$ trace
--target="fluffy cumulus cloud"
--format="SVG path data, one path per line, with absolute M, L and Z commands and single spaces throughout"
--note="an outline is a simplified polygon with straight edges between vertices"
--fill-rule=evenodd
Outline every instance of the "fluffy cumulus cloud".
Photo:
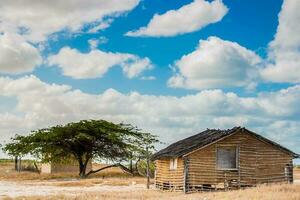
M 102 77 L 109 69 L 115 66 L 121 66 L 124 73 L 128 78 L 133 78 L 139 76 L 143 71 L 152 69 L 151 61 L 147 58 L 141 58 L 138 56 L 133 54 L 121 53 L 106 52 L 92 48 L 90 52 L 86 53 L 81 53 L 76 49 L 72 49 L 68 47 L 64 47 L 55 55 L 50 56 L 48 59 L 48 63 L 51 65 L 55 65 L 61 68 L 64 75 L 72 77 L 76 79 L 81 79 Z M 92 47 L 95 45 L 93 41 L 90 42 Z
M 86 23 L 91 23 L 91 32 L 94 32 L 102 28 L 107 28 L 111 21 L 103 19 L 108 16 L 113 17 L 121 13 L 133 9 L 139 2 L 139 0 L 89 0 L 88 2 L 84 0 L 68 0 L 60 1 L 62 0 L 40 1 L 34 0 L 20 1 L 2 0 L 0 3 L 0 32 L 21 32 L 29 41 L 41 41 L 46 39 L 51 34 L 66 29 L 70 31 L 79 31 Z
M 281 11 L 279 15 L 279 24 L 275 35 L 275 39 L 270 43 L 269 48 L 269 58 L 267 66 L 261 72 L 263 78 L 268 81 L 279 82 L 285 82 L 300 83 L 300 22 L 300 11 L 299 13 L 300 5 L 300 1 L 292 0 L 284 0 Z
M 200 40 L 199 45 L 194 51 L 184 56 L 179 60 L 175 62 L 174 66 L 176 73 L 168 80 L 168 85 L 172 87 L 178 87 L 192 89 L 219 88 L 222 87 L 242 87 L 253 88 L 258 77 L 258 66 L 261 62 L 261 58 L 253 52 L 245 48 L 234 42 L 228 41 L 215 37 L 210 37 L 206 40 Z
M 142 27 L 137 30 L 126 33 L 127 36 L 150 36 L 154 37 L 165 36 L 173 36 L 186 33 L 197 31 L 211 23 L 215 23 L 221 20 L 227 12 L 228 8 L 223 4 L 222 0 L 215 0 L 211 2 L 203 0 L 194 0 L 193 2 L 180 8 L 177 10 L 171 10 L 163 14 L 155 14 L 146 27 Z
M 2 0 L 0 3 L 0 73 L 9 74 L 15 74 L 33 71 L 34 68 L 40 64 L 42 59 L 40 53 L 36 47 L 46 41 L 51 34 L 61 31 L 68 31 L 68 33 L 78 32 L 83 30 L 87 32 L 94 33 L 102 29 L 109 27 L 115 17 L 134 8 L 139 2 L 139 0 L 90 0 L 88 3 L 83 0 L 66 0 L 38 1 L 34 0 L 20 1 Z
M 208 128 L 229 128 L 235 125 L 246 126 L 258 132 L 299 152 L 300 110 L 298 105 L 300 97 L 300 86 L 298 85 L 279 91 L 268 93 L 262 93 L 255 97 L 241 97 L 234 93 L 226 93 L 220 90 L 205 90 L 192 95 L 181 96 L 183 97 L 145 95 L 135 92 L 124 94 L 113 89 L 109 89 L 99 94 L 88 94 L 65 85 L 46 84 L 34 76 L 26 76 L 18 79 L 0 78 L 0 93 L 2 97 L 16 98 L 16 105 L 10 112 L 6 111 L 0 112 L 0 123 L 1 141 L 6 140 L 15 133 L 27 134 L 30 130 L 82 119 L 96 119 L 100 118 L 118 122 L 125 122 L 134 124 L 146 131 L 159 135 L 162 141 L 169 143 Z
M 31 71 L 43 61 L 39 53 L 38 49 L 31 44 L 24 40 L 24 38 L 19 35 L 15 34 L 4 33 L 6 34 L 0 34 L 0 73 L 12 74 L 16 74 L 20 73 L 29 72 Z

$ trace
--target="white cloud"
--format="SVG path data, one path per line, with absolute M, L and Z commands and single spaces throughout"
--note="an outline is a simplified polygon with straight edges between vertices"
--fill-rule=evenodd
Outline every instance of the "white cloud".
M 72 32 L 80 30 L 85 24 L 90 23 L 97 24 L 93 28 L 97 27 L 95 31 L 99 30 L 99 28 L 106 28 L 111 23 L 104 20 L 103 24 L 103 18 L 108 16 L 112 17 L 132 9 L 139 3 L 139 0 L 89 0 L 88 2 L 84 0 L 66 0 L 62 1 L 60 0 L 42 1 L 30 0 L 22 1 L 2 0 L 0 3 L 0 32 L 17 32 L 21 30 L 26 38 L 31 41 L 43 41 L 51 34 L 66 29 Z
M 148 80 L 146 81 L 156 80 L 156 77 L 154 76 L 144 76 L 139 79 L 144 80 Z
M 126 75 L 129 78 L 133 78 L 139 76 L 143 71 L 147 70 L 151 70 L 153 67 L 149 58 L 140 59 L 139 57 L 135 56 L 133 57 L 123 64 L 122 65 L 123 71 Z
M 27 42 L 20 35 L 4 33 L 2 36 L 0 32 L 0 73 L 11 74 L 17 74 L 26 72 L 30 72 L 43 61 L 39 53 L 38 49 L 31 44 Z
M 106 37 L 102 36 L 97 39 L 89 39 L 88 42 L 90 46 L 90 49 L 98 49 L 96 48 L 100 45 L 108 42 L 108 39 Z
M 88 40 L 88 42 L 90 46 L 91 49 L 96 49 L 97 48 L 99 44 L 99 40 L 95 39 L 92 39 Z
M 236 125 L 241 125 L 268 136 L 270 138 L 296 151 L 300 152 L 299 144 L 300 140 L 299 132 L 300 130 L 300 109 L 298 105 L 300 98 L 300 85 L 270 93 L 262 93 L 255 97 L 241 97 L 233 93 L 226 93 L 220 90 L 205 90 L 192 95 L 186 95 L 181 97 L 171 96 L 166 96 L 144 95 L 134 92 L 127 94 L 121 93 L 113 89 L 109 89 L 102 93 L 98 94 L 88 94 L 65 85 L 46 84 L 34 76 L 27 76 L 18 79 L 4 78 L 0 78 L 0 95 L 7 97 L 14 97 L 18 100 L 15 109 L 11 112 L 0 113 L 0 125 L 1 141 L 7 139 L 15 133 L 26 134 L 33 129 L 46 127 L 50 125 L 61 124 L 82 119 L 104 119 L 116 122 L 122 122 L 131 123 L 145 130 L 159 135 L 162 141 L 169 143 L 198 132 L 207 128 L 229 128 Z
M 222 87 L 245 87 L 252 88 L 257 78 L 258 71 L 257 66 L 261 61 L 261 58 L 252 51 L 245 48 L 234 42 L 226 41 L 216 37 L 210 37 L 206 40 L 200 40 L 199 45 L 194 51 L 184 56 L 179 60 L 175 62 L 175 71 L 177 71 L 174 76 L 169 79 L 168 84 L 171 87 L 178 87 L 192 89 L 219 88 Z
M 161 15 L 155 14 L 149 23 L 146 27 L 142 27 L 137 30 L 126 33 L 127 36 L 151 36 L 155 37 L 164 36 L 173 36 L 177 35 L 196 31 L 201 29 L 209 24 L 219 22 L 224 16 L 228 10 L 221 0 L 215 0 L 210 2 L 203 0 L 194 0 L 193 2 L 180 8 L 177 10 L 171 10 Z
M 42 63 L 42 59 L 38 50 L 35 46 L 39 46 L 42 52 L 45 45 L 43 45 L 51 34 L 61 31 L 66 31 L 69 33 L 85 31 L 93 33 L 106 28 L 110 26 L 114 18 L 125 12 L 132 10 L 139 2 L 139 0 L 91 0 L 87 2 L 84 0 L 64 0 L 38 1 L 34 0 L 20 1 L 2 0 L 0 3 L 0 73 L 11 74 L 16 74 L 33 71 L 35 67 Z
M 113 21 L 112 19 L 108 19 L 108 20 L 101 21 L 100 23 L 97 23 L 88 30 L 88 33 L 96 33 L 101 30 L 103 30 L 109 27 Z
M 68 47 L 65 47 L 60 50 L 58 54 L 50 56 L 48 59 L 48 63 L 51 65 L 56 65 L 62 69 L 64 75 L 72 77 L 76 79 L 81 79 L 102 77 L 109 69 L 115 66 L 121 66 L 125 75 L 129 78 L 133 78 L 139 76 L 143 71 L 147 70 L 152 69 L 151 61 L 147 58 L 141 58 L 134 54 L 120 53 L 105 52 L 100 50 L 94 49 L 96 44 L 95 45 L 93 40 L 92 45 L 92 50 L 87 53 L 82 53 L 75 49 L 72 49 Z
M 279 24 L 275 35 L 275 39 L 270 43 L 269 48 L 268 63 L 266 67 L 261 72 L 263 78 L 268 81 L 279 82 L 285 82 L 300 83 L 300 23 L 299 25 L 300 18 L 300 1 L 294 0 L 284 0 L 281 11 L 279 15 Z

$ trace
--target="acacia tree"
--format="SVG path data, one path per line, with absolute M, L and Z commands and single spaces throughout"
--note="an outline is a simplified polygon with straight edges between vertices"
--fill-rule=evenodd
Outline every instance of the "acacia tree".
M 117 124 L 103 120 L 83 120 L 75 123 L 71 123 L 33 131 L 27 136 L 23 136 L 17 135 L 12 139 L 11 143 L 6 144 L 3 149 L 4 151 L 13 156 L 17 156 L 29 154 L 45 162 L 60 161 L 72 157 L 76 159 L 79 165 L 79 173 L 80 177 L 86 177 L 91 174 L 101 171 L 109 167 L 119 166 L 125 169 L 127 168 L 120 164 L 123 161 L 127 161 L 133 157 L 133 155 L 137 157 L 145 153 L 145 147 L 154 149 L 154 143 L 158 141 L 156 137 L 149 133 L 140 132 L 138 128 L 128 124 Z M 92 159 L 104 159 L 112 161 L 115 164 L 96 170 L 86 171 L 88 163 Z

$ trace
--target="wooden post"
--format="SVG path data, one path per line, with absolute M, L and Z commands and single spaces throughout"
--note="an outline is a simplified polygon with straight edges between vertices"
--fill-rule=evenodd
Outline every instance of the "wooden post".
M 156 176 L 157 176 L 156 166 L 155 165 L 154 178 L 154 187 L 157 188 Z
M 18 172 L 21 172 L 21 157 L 19 157 L 18 164 Z
M 238 167 L 238 189 L 242 188 L 241 187 L 241 175 L 240 160 L 240 145 L 238 145 L 237 150 L 237 156 L 236 156 Z
M 224 172 L 224 190 L 227 191 L 228 189 L 228 185 L 227 176 L 227 172 Z
M 184 161 L 184 174 L 183 189 L 184 193 L 187 193 L 188 191 L 188 160 L 185 156 Z
M 150 166 L 149 156 L 148 147 L 146 147 L 147 160 L 146 158 L 147 162 L 146 160 L 147 165 L 146 169 L 147 167 L 147 189 L 151 188 L 150 187 L 150 171 L 149 166 L 150 168 L 149 164 Z
M 288 183 L 292 184 L 293 182 L 293 162 L 292 159 L 288 165 Z

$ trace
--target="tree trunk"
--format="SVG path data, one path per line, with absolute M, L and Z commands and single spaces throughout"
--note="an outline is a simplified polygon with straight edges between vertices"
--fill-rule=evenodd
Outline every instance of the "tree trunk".
M 33 163 L 38 174 L 39 172 L 40 174 L 40 171 L 38 167 L 36 162 L 34 161 Z
M 81 178 L 85 178 L 86 174 L 85 173 L 86 169 L 85 171 L 86 168 L 82 160 L 83 159 L 80 159 L 78 160 L 79 164 L 79 175 Z
M 15 171 L 18 171 L 18 156 L 15 156 Z
M 87 177 L 86 170 L 88 164 L 91 157 L 90 156 L 86 156 L 86 158 L 84 162 L 83 161 L 81 157 L 78 161 L 79 161 L 79 175 L 81 178 L 85 178 Z
M 139 157 L 135 164 L 135 169 L 137 173 L 137 174 L 142 175 L 139 170 L 138 165 L 139 161 L 140 163 L 141 158 Z
M 131 173 L 134 174 L 133 169 L 133 162 L 131 158 L 130 163 L 130 168 L 129 168 Z

